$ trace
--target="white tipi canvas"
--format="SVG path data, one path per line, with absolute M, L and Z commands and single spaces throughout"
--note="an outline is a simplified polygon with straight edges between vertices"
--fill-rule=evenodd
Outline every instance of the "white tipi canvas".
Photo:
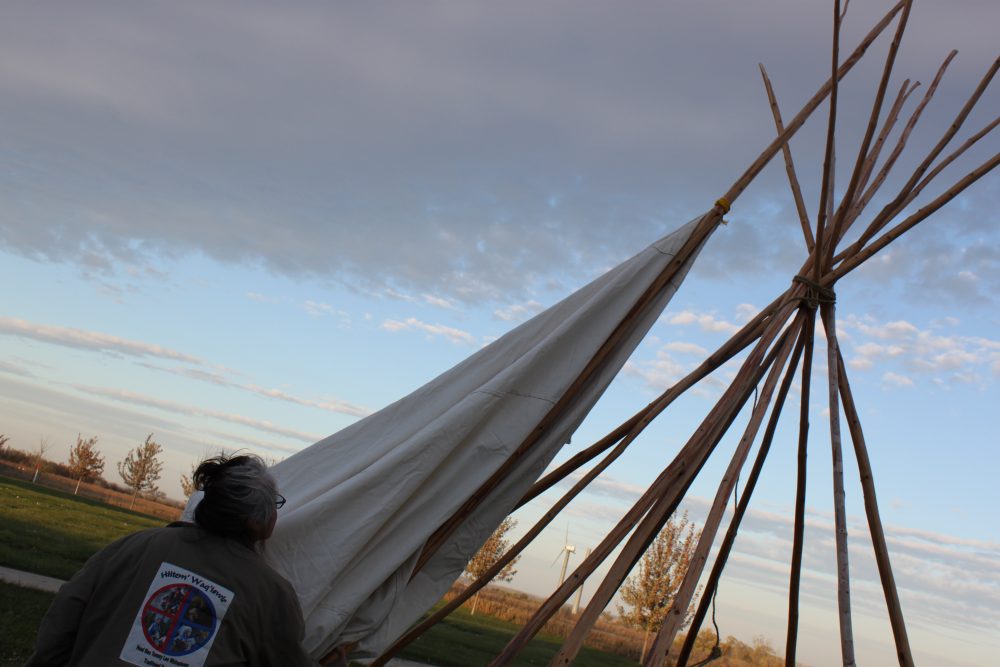
M 570 386 L 639 299 L 682 248 L 696 227 L 697 218 L 510 332 L 404 398 L 277 464 L 272 470 L 287 501 L 265 557 L 297 589 L 306 623 L 305 647 L 317 658 L 343 642 L 359 641 L 357 655 L 375 656 L 442 596 L 472 556 L 569 439 L 673 296 L 696 256 L 696 250 L 641 315 L 630 321 L 628 332 L 571 405 L 483 503 L 463 523 L 418 574 L 411 578 L 413 564 L 429 536 L 459 508 L 522 442 Z

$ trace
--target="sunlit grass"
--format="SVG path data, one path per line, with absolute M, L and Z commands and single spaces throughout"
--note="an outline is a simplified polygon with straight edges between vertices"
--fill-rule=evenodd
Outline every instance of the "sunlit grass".
M 90 556 L 112 541 L 141 529 L 165 525 L 164 521 L 134 512 L 7 477 L 0 477 L 0 565 L 68 580 Z

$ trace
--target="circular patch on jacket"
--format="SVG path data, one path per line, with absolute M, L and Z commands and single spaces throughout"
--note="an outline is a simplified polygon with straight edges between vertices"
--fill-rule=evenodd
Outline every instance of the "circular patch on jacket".
M 171 656 L 181 656 L 194 652 L 210 641 L 216 629 L 217 619 L 215 608 L 211 600 L 200 589 L 188 584 L 171 584 L 156 591 L 147 599 L 142 611 L 142 627 L 145 638 L 151 646 L 161 653 Z

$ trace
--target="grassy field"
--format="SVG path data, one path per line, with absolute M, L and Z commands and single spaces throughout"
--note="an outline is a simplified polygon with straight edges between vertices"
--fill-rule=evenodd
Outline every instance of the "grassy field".
M 13 667 L 23 665 L 32 652 L 38 624 L 48 607 L 54 595 L 50 593 L 31 590 L 0 582 L 0 667 Z
M 467 609 L 460 608 L 407 648 L 399 657 L 440 667 L 470 667 L 486 665 L 497 655 L 520 627 L 482 614 L 471 617 Z M 518 666 L 547 665 L 562 643 L 560 639 L 538 636 L 519 655 L 513 664 Z M 635 666 L 636 662 L 623 657 L 584 647 L 573 663 L 574 667 L 618 667 Z
M 141 529 L 166 525 L 165 521 L 66 493 L 33 485 L 28 482 L 0 476 L 0 565 L 68 580 L 91 555 L 112 541 Z
M 0 477 L 0 565 L 65 579 L 70 577 L 91 555 L 111 541 L 137 530 L 164 525 L 160 520 L 6 477 Z M 517 626 L 484 615 L 470 616 L 466 610 L 460 609 L 417 641 L 400 657 L 441 667 L 473 667 L 487 664 L 516 632 Z M 0 667 L 21 665 L 31 652 L 38 625 L 53 596 L 47 594 L 0 583 Z M 558 640 L 540 637 L 529 645 L 514 664 L 519 666 L 546 665 L 559 646 Z M 584 667 L 612 667 L 636 665 L 626 658 L 585 648 L 573 665 Z

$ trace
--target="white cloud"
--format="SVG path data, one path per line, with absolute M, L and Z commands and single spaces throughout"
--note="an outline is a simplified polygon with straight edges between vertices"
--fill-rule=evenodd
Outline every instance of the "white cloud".
M 471 345 L 476 343 L 475 337 L 468 332 L 444 325 L 438 324 L 429 324 L 421 321 L 411 316 L 404 321 L 387 319 L 381 324 L 381 328 L 391 332 L 397 332 L 407 330 L 413 330 L 422 331 L 432 337 L 438 336 L 443 337 L 453 343 Z
M 739 330 L 739 326 L 728 321 L 722 320 L 711 314 L 703 313 L 699 313 L 689 310 L 685 310 L 678 313 L 666 315 L 666 322 L 671 325 L 681 326 L 696 325 L 703 331 L 714 332 L 719 332 L 732 334 Z
M 586 492 L 593 494 L 616 499 L 624 502 L 633 503 L 647 490 L 643 487 L 616 478 L 610 475 L 604 474 L 591 482 L 586 488 Z M 579 470 L 567 476 L 555 486 L 567 490 L 583 478 L 585 471 Z M 620 509 L 615 511 L 620 513 Z
M 326 316 L 337 320 L 341 328 L 346 328 L 351 326 L 351 316 L 345 311 L 338 309 L 331 305 L 326 303 L 308 300 L 303 303 L 303 308 L 310 317 L 317 318 Z
M 100 396 L 116 401 L 156 408 L 167 412 L 206 417 L 233 424 L 241 425 L 310 443 L 318 441 L 320 436 L 286 428 L 268 421 L 243 416 L 170 401 L 125 390 L 117 390 L 91 386 L 77 385 L 75 389 L 89 396 Z
M 686 374 L 686 367 L 674 360 L 664 347 L 657 352 L 655 360 L 637 361 L 628 361 L 622 370 L 626 374 L 641 378 L 648 386 L 657 391 L 661 391 L 671 386 Z
M 866 358 L 861 358 L 857 357 L 848 361 L 848 366 L 855 369 L 862 370 L 867 370 L 874 366 L 874 361 L 870 359 Z
M 968 271 L 961 271 L 957 274 L 959 278 L 970 283 L 980 283 L 980 278 L 974 272 Z
M 169 373 L 217 385 L 249 392 L 266 397 L 324 410 L 335 413 L 358 417 L 366 416 L 372 413 L 372 409 L 338 399 L 328 399 L 322 400 L 302 398 L 278 389 L 266 389 L 251 383 L 241 383 L 233 381 L 226 375 L 222 373 L 205 371 L 201 369 L 185 368 L 166 368 L 152 364 L 143 363 L 139 364 L 152 370 Z
M 384 329 L 391 332 L 395 332 L 405 330 L 410 327 L 404 322 L 399 321 L 395 320 L 385 320 L 380 326 Z
M 198 367 L 167 368 L 141 361 L 137 363 L 144 367 L 226 387 L 234 388 L 264 396 L 345 415 L 361 417 L 372 413 L 370 408 L 337 399 L 320 400 L 301 398 L 276 389 L 265 389 L 253 384 L 234 382 L 229 376 L 230 371 L 217 365 L 213 366 L 196 357 L 157 345 L 125 339 L 112 335 L 78 329 L 40 325 L 13 318 L 0 318 L 0 332 L 62 346 L 90 351 L 139 357 L 150 357 L 191 364 Z M 9 374 L 26 375 L 26 371 L 13 366 L 6 367 L 0 366 L 0 370 Z M 339 313 L 325 304 L 306 303 L 315 305 L 319 312 Z
M 493 316 L 503 321 L 518 321 L 523 320 L 542 311 L 544 307 L 541 303 L 531 300 L 523 304 L 517 304 L 494 310 Z
M 324 400 L 306 399 L 289 394 L 283 390 L 262 388 L 254 385 L 232 385 L 237 387 L 265 397 L 273 398 L 309 407 L 313 407 L 336 413 L 359 417 L 367 416 L 372 413 L 372 409 L 337 399 L 328 399 Z
M 280 302 L 280 299 L 264 295 L 254 292 L 247 292 L 245 296 L 249 299 L 252 300 L 263 303 L 272 304 L 276 304 Z
M 384 287 L 373 292 L 373 296 L 407 302 L 408 303 L 416 303 L 419 301 L 416 298 L 410 295 L 399 291 L 390 287 Z
M 333 314 L 336 310 L 329 304 L 308 300 L 303 303 L 304 310 L 311 316 L 318 316 L 326 314 Z
M 448 309 L 452 309 L 456 308 L 455 301 L 430 294 L 423 294 L 422 297 L 427 304 L 438 307 Z
M 934 368 L 942 370 L 953 370 L 971 364 L 975 364 L 979 362 L 980 356 L 967 350 L 955 349 L 935 356 L 931 359 L 931 363 Z
M 279 443 L 269 440 L 262 440 L 248 437 L 244 435 L 236 435 L 217 430 L 207 429 L 203 433 L 214 438 L 227 441 L 235 445 L 237 449 L 241 448 L 252 447 L 259 449 L 279 451 L 288 454 L 293 454 L 302 450 L 303 446 L 291 446 Z M 210 450 L 205 453 L 209 454 Z
M 882 377 L 882 381 L 887 385 L 898 387 L 909 387 L 914 385 L 913 380 L 909 377 L 891 372 L 886 372 Z
M 73 328 L 37 324 L 16 318 L 0 317 L 0 333 L 39 341 L 51 344 L 78 349 L 138 357 L 153 357 L 200 365 L 205 364 L 201 359 L 159 345 L 125 339 L 113 335 Z
M 938 320 L 927 329 L 922 329 L 909 322 L 897 321 L 882 323 L 870 316 L 862 317 L 850 316 L 837 323 L 840 327 L 855 334 L 853 342 L 845 347 L 850 367 L 860 370 L 869 370 L 879 366 L 891 366 L 882 377 L 888 383 L 897 386 L 910 386 L 914 381 L 912 374 L 931 375 L 933 381 L 941 387 L 953 382 L 972 384 L 980 384 L 986 380 L 979 371 L 986 366 L 995 378 L 1000 370 L 1000 341 L 974 336 L 942 335 L 939 331 L 942 324 L 951 325 L 950 320 Z
M 760 308 L 754 305 L 753 304 L 742 304 L 738 304 L 736 308 L 736 316 L 737 320 L 744 323 L 748 322 L 760 312 Z
M 665 344 L 663 350 L 685 354 L 691 354 L 704 357 L 708 355 L 708 351 L 703 346 L 688 342 L 675 341 Z

